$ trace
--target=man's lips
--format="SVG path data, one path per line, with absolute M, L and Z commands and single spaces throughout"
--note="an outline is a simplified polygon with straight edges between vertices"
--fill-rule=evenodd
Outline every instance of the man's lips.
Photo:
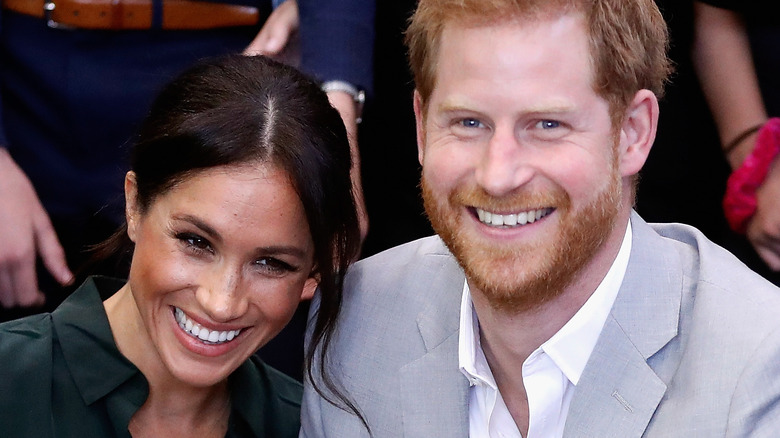
M 529 210 L 516 213 L 503 214 L 487 211 L 480 208 L 475 208 L 478 219 L 484 224 L 494 227 L 517 227 L 532 223 L 548 215 L 555 210 L 551 207 Z

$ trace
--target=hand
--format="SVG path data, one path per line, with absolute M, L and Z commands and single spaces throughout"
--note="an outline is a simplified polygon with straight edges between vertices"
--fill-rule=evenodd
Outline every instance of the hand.
M 272 13 L 266 21 L 261 30 L 255 38 L 244 51 L 244 55 L 265 55 L 294 66 L 298 66 L 300 57 L 297 41 L 297 33 L 299 26 L 298 10 L 296 0 L 284 0 Z
M 328 92 L 328 97 L 331 103 L 339 112 L 345 124 L 350 144 L 352 162 L 351 177 L 353 185 L 353 194 L 355 199 L 358 215 L 361 238 L 361 242 L 363 242 L 368 232 L 369 224 L 363 193 L 360 169 L 360 158 L 357 137 L 357 111 L 353 96 L 347 93 L 339 91 Z
M 748 223 L 747 236 L 754 248 L 767 265 L 774 271 L 780 271 L 780 167 L 779 160 L 775 159 L 763 183 L 756 192 L 757 200 L 757 209 L 755 214 Z
M 0 306 L 7 308 L 18 306 L 27 307 L 43 305 L 45 297 L 38 289 L 36 273 L 36 255 L 39 254 L 50 273 L 63 285 L 72 282 L 73 275 L 67 266 L 64 253 L 47 214 L 43 208 L 29 180 L 4 148 L 0 148 L 0 226 L 0 292 Z

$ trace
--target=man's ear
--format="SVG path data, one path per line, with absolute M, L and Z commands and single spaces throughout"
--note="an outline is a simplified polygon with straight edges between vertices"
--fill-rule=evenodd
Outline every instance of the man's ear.
M 139 207 L 137 203 L 137 187 L 136 176 L 133 171 L 129 171 L 126 175 L 124 183 L 124 187 L 126 203 L 126 217 L 128 237 L 134 242 L 136 241 L 138 222 L 140 219 Z
M 644 89 L 637 92 L 626 110 L 620 130 L 619 147 L 621 176 L 629 176 L 637 174 L 643 166 L 649 154 L 655 139 L 659 115 L 659 108 L 657 99 L 654 93 L 649 90 Z
M 414 92 L 413 104 L 416 122 L 416 132 L 418 152 L 418 160 L 422 166 L 424 155 L 425 132 L 424 123 L 423 104 L 422 99 L 417 89 L 415 89 Z

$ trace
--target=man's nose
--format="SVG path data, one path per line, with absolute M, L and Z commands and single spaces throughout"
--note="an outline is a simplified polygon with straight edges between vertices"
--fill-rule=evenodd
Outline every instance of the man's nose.
M 485 147 L 475 173 L 477 183 L 488 193 L 496 197 L 500 197 L 508 194 L 530 181 L 534 174 L 534 168 L 529 165 L 527 153 L 511 129 L 496 129 Z
M 242 276 L 240 268 L 225 266 L 219 266 L 203 275 L 199 286 L 196 292 L 196 299 L 208 317 L 217 322 L 226 322 L 234 320 L 246 312 L 248 305 L 247 295 L 242 289 Z

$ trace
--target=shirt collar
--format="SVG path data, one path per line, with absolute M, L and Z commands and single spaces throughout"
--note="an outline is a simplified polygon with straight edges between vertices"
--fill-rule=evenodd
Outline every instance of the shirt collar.
M 118 280 L 104 277 L 91 277 L 69 297 L 52 313 L 52 319 L 57 338 L 61 346 L 64 358 L 76 384 L 86 404 L 90 404 L 114 390 L 139 372 L 137 368 L 120 353 L 115 343 L 102 300 L 100 295 L 109 296 L 121 288 L 124 283 Z M 140 395 L 142 404 L 147 395 L 145 391 Z
M 461 372 L 466 376 L 472 386 L 479 384 L 486 385 L 494 389 L 498 389 L 496 383 L 487 363 L 480 341 L 478 317 L 474 309 L 469 287 L 467 281 L 464 281 L 460 314 L 459 345 L 459 364 Z
M 91 277 L 69 296 L 52 314 L 54 334 L 61 348 L 64 360 L 85 405 L 91 405 L 101 400 L 105 400 L 107 416 L 118 436 L 125 436 L 131 418 L 143 404 L 148 396 L 148 386 L 146 380 L 137 368 L 120 353 L 116 345 L 102 301 L 102 297 L 107 297 L 119 290 L 124 283 L 118 280 L 102 277 Z
M 148 387 L 144 375 L 117 349 L 102 300 L 121 288 L 124 282 L 106 277 L 91 277 L 66 299 L 52 314 L 55 332 L 69 370 L 86 404 L 91 404 L 102 398 L 108 399 L 112 409 L 109 414 L 117 432 L 126 431 L 131 417 L 141 407 L 148 397 Z M 263 414 L 268 412 L 268 384 L 260 372 L 261 364 L 254 364 L 248 359 L 229 378 L 232 402 L 231 427 L 228 436 L 246 435 L 234 429 L 250 428 L 253 436 L 264 436 L 264 430 L 271 426 Z
M 576 385 L 591 354 L 617 295 L 628 265 L 632 242 L 631 224 L 629 220 L 620 249 L 607 274 L 591 296 L 570 320 L 557 332 L 534 352 L 533 356 L 543 351 L 551 358 L 572 384 Z M 462 373 L 468 378 L 471 385 L 482 384 L 498 389 L 481 347 L 478 318 L 473 306 L 468 284 L 464 280 L 460 316 L 459 345 L 459 365 Z

